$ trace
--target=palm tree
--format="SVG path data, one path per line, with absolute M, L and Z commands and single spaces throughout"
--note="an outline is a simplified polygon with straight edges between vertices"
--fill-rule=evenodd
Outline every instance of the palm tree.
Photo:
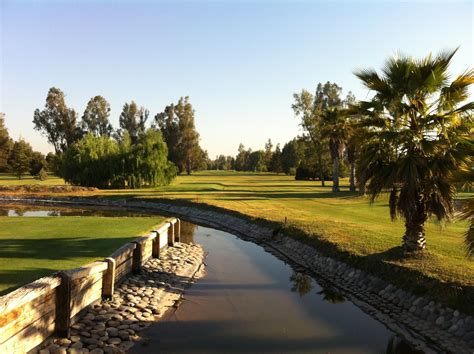
M 335 108 L 333 109 L 327 109 L 322 117 L 321 124 L 321 134 L 323 138 L 328 138 L 330 151 L 333 164 L 333 181 L 332 192 L 340 192 L 339 184 L 340 166 L 340 160 L 343 155 L 347 140 L 350 135 L 350 126 L 345 115 L 342 110 Z
M 389 206 L 392 219 L 399 215 L 405 219 L 405 233 L 403 237 L 403 246 L 406 251 L 424 250 L 426 244 L 424 226 L 429 217 L 435 216 L 439 221 L 449 219 L 452 215 L 456 190 L 450 179 L 455 172 L 472 165 L 472 139 L 470 129 L 474 107 L 474 102 L 464 103 L 469 97 L 468 87 L 474 83 L 474 70 L 467 71 L 449 83 L 448 67 L 456 50 L 442 53 L 435 57 L 430 55 L 420 60 L 405 56 L 394 57 L 387 61 L 380 76 L 375 70 L 362 70 L 355 73 L 374 94 L 372 100 L 359 103 L 359 111 L 364 117 L 370 131 L 359 158 L 359 167 L 366 172 L 367 189 L 372 201 L 384 191 L 390 191 Z

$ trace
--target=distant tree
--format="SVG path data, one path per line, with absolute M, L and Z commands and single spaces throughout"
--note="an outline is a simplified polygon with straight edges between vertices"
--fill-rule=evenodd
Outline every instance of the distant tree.
M 252 152 L 249 155 L 248 161 L 248 165 L 246 170 L 254 172 L 263 172 L 266 170 L 265 161 L 265 152 L 261 150 L 256 151 Z
M 406 251 L 415 251 L 424 249 L 426 245 L 425 234 L 425 224 L 429 217 L 434 216 L 440 221 L 452 217 L 456 190 L 451 177 L 460 171 L 472 169 L 472 114 L 474 110 L 474 102 L 465 102 L 469 97 L 469 86 L 474 83 L 474 70 L 467 71 L 450 82 L 448 69 L 455 51 L 418 59 L 404 56 L 400 56 L 389 59 L 384 66 L 382 76 L 372 69 L 359 71 L 355 74 L 361 79 L 365 86 L 374 92 L 373 99 L 359 103 L 360 111 L 371 133 L 359 158 L 359 167 L 368 171 L 368 182 L 367 189 L 373 201 L 383 191 L 390 191 L 389 206 L 392 219 L 399 215 L 405 219 L 405 233 L 403 237 L 403 246 Z
M 80 138 L 81 132 L 77 125 L 77 115 L 74 109 L 68 108 L 65 102 L 65 95 L 60 89 L 53 87 L 49 89 L 46 101 L 45 108 L 42 110 L 36 109 L 34 113 L 34 128 L 42 133 L 54 147 L 56 153 L 60 153 Z
M 4 113 L 0 113 L 0 172 L 6 172 L 8 168 L 8 160 L 13 144 L 13 143 L 10 137 L 7 129 L 5 125 L 5 117 Z
M 30 160 L 29 171 L 32 176 L 39 176 L 39 175 L 42 170 L 46 171 L 47 167 L 47 162 L 44 155 L 41 153 L 37 151 L 33 151 L 30 157 Z
M 269 171 L 277 173 L 279 173 L 283 172 L 282 161 L 282 152 L 280 148 L 280 144 L 277 144 L 277 145 L 274 152 L 273 152 L 269 167 Z
M 290 175 L 291 174 L 295 174 L 296 170 L 304 156 L 304 142 L 297 138 L 295 138 L 284 145 L 282 151 L 281 155 L 282 171 L 286 174 Z
M 112 126 L 109 121 L 110 111 L 110 106 L 106 99 L 99 95 L 90 99 L 83 114 L 81 124 L 84 134 L 91 133 L 96 136 L 111 136 L 113 130 Z
M 235 169 L 238 171 L 243 171 L 247 170 L 249 156 L 251 152 L 251 150 L 246 150 L 243 144 L 241 143 L 238 148 L 238 153 L 235 159 Z
M 32 149 L 30 145 L 25 140 L 21 139 L 14 143 L 10 154 L 9 161 L 9 165 L 13 173 L 20 179 L 22 179 L 22 176 L 28 173 L 30 166 L 30 160 L 32 153 Z
M 270 138 L 269 140 L 265 143 L 265 147 L 264 152 L 265 153 L 264 158 L 264 163 L 267 171 L 269 169 L 272 157 L 273 151 L 272 153 L 273 144 Z
M 169 149 L 169 159 L 177 166 L 179 173 L 183 173 L 184 171 L 188 174 L 204 165 L 203 163 L 206 159 L 206 155 L 199 144 L 199 134 L 196 129 L 195 124 L 195 112 L 189 100 L 189 97 L 181 97 L 177 104 L 172 104 L 166 107 L 164 112 L 158 113 L 155 117 L 155 126 L 160 129 L 167 144 Z
M 61 160 L 61 156 L 58 154 L 54 154 L 56 153 L 49 152 L 46 156 L 46 160 L 48 171 L 50 171 L 56 174 L 60 174 Z
M 149 116 L 149 111 L 143 107 L 139 108 L 135 102 L 131 100 L 131 103 L 125 103 L 119 118 L 119 122 L 120 128 L 117 134 L 120 140 L 124 133 L 127 132 L 133 144 L 134 144 L 138 141 L 139 135 L 144 133 L 146 129 L 146 122 Z

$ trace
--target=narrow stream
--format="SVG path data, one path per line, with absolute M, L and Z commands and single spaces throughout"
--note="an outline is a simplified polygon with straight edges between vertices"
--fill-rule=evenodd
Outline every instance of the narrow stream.
M 186 291 L 184 300 L 177 310 L 169 311 L 164 318 L 141 333 L 146 339 L 132 348 L 132 353 L 342 353 L 416 353 L 394 334 L 342 296 L 337 290 L 329 286 L 323 286 L 304 273 L 296 272 L 287 264 L 268 253 L 262 247 L 225 232 L 184 223 L 182 232 L 183 242 L 193 241 L 202 245 L 209 254 L 206 260 L 207 275 Z
M 208 253 L 206 261 L 206 276 L 187 290 L 180 306 L 167 312 L 162 319 L 140 333 L 143 339 L 132 348 L 131 353 L 388 353 L 418 353 L 382 324 L 365 313 L 347 299 L 335 288 L 294 269 L 283 261 L 268 253 L 260 246 L 240 239 L 232 234 L 188 223 L 182 222 L 181 241 L 200 243 Z M 112 216 L 125 216 L 144 215 L 125 211 L 40 207 L 28 207 L 16 208 L 0 206 L 0 216 L 80 216 L 89 215 Z

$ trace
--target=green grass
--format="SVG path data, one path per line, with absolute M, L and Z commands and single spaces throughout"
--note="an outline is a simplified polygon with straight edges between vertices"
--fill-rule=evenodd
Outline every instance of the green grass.
M 202 172 L 187 176 L 179 176 L 173 185 L 156 189 L 140 190 L 123 190 L 101 191 L 99 196 L 171 199 L 181 202 L 187 201 L 200 204 L 204 207 L 220 207 L 265 222 L 274 227 L 280 227 L 287 216 L 288 222 L 286 229 L 288 234 L 313 245 L 326 253 L 390 280 L 407 289 L 421 293 L 427 293 L 454 306 L 460 306 L 471 313 L 474 309 L 467 301 L 467 294 L 472 294 L 474 287 L 474 262 L 466 258 L 463 243 L 463 235 L 468 225 L 463 221 L 457 221 L 441 225 L 432 221 L 426 225 L 426 233 L 428 249 L 425 255 L 421 257 L 403 258 L 399 248 L 404 230 L 403 220 L 392 222 L 389 216 L 387 199 L 383 197 L 374 204 L 370 204 L 367 198 L 348 191 L 348 180 L 342 180 L 342 192 L 336 195 L 331 192 L 331 182 L 325 187 L 321 187 L 320 182 L 306 181 L 295 181 L 293 177 L 281 175 L 226 172 Z M 469 195 L 461 194 L 463 198 Z
M 289 222 L 285 228 L 287 234 L 313 245 L 325 253 L 385 278 L 406 289 L 430 296 L 474 314 L 474 303 L 468 299 L 474 295 L 474 261 L 466 259 L 463 243 L 463 234 L 468 224 L 462 220 L 442 225 L 430 221 L 426 226 L 428 251 L 423 256 L 408 258 L 402 257 L 399 247 L 404 230 L 403 222 L 399 220 L 392 222 L 389 217 L 387 201 L 385 197 L 371 205 L 366 198 L 349 192 L 347 180 L 342 180 L 342 192 L 336 195 L 331 192 L 331 182 L 321 188 L 320 182 L 306 181 L 295 181 L 293 177 L 284 175 L 205 171 L 188 176 L 179 176 L 172 185 L 154 189 L 132 190 L 107 190 L 80 194 L 93 197 L 170 199 L 178 203 L 193 203 L 205 208 L 223 208 L 273 227 L 281 227 L 286 216 Z M 459 195 L 461 199 L 473 195 L 464 193 Z
M 162 221 L 162 217 L 135 217 L 131 218 L 113 217 L 0 217 L 0 294 L 3 294 L 17 287 L 59 270 L 74 268 L 108 256 L 121 246 L 146 232 Z
M 23 185 L 39 184 L 42 185 L 63 185 L 65 181 L 61 178 L 57 177 L 53 175 L 49 175 L 47 179 L 43 181 L 34 178 L 29 174 L 24 176 L 20 179 L 14 175 L 5 173 L 0 173 L 0 185 L 14 186 Z

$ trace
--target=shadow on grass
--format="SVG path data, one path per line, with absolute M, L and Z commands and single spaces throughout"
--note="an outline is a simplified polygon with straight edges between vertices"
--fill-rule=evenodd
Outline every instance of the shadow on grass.
M 48 276 L 57 271 L 57 269 L 43 268 L 34 268 L 36 269 L 20 270 L 0 270 L 0 283 L 5 284 L 16 284 L 7 288 L 0 290 L 0 297 L 20 287 L 24 286 L 30 289 L 34 289 L 36 284 L 26 284 L 36 280 L 41 277 Z

